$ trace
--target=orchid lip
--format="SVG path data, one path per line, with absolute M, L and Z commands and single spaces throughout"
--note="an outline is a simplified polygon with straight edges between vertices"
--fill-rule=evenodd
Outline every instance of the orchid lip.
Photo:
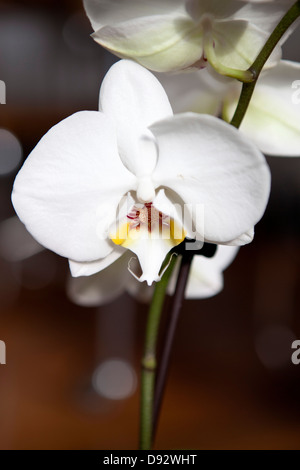
M 121 219 L 118 226 L 110 235 L 111 241 L 118 246 L 122 246 L 131 250 L 136 254 L 140 263 L 142 273 L 139 278 L 132 270 L 129 263 L 128 269 L 135 278 L 141 282 L 146 281 L 149 286 L 154 282 L 158 282 L 161 278 L 160 272 L 164 260 L 168 252 L 175 246 L 182 242 L 186 235 L 185 230 L 176 223 L 172 218 L 156 209 L 152 202 L 143 204 L 135 203 L 128 212 L 126 218 Z

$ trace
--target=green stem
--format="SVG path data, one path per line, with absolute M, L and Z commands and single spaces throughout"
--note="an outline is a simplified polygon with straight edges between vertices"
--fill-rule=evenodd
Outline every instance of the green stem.
M 194 254 L 192 252 L 186 251 L 182 257 L 176 284 L 175 290 L 170 308 L 170 314 L 169 323 L 167 329 L 167 333 L 163 344 L 163 348 L 160 360 L 160 365 L 157 376 L 155 387 L 155 391 L 154 408 L 152 430 L 152 439 L 154 440 L 160 413 L 164 391 L 167 379 L 171 353 L 175 335 L 176 329 L 184 298 L 185 291 Z
M 153 406 L 154 402 L 155 372 L 156 374 L 156 350 L 161 314 L 164 302 L 167 287 L 172 273 L 178 257 L 174 255 L 168 258 L 169 265 L 164 274 L 160 282 L 157 283 L 155 289 L 150 307 L 146 329 L 146 333 L 144 354 L 142 362 L 141 399 L 140 426 L 140 450 L 150 450 L 152 445 Z
M 300 15 L 300 0 L 298 0 L 288 11 L 284 16 L 276 27 L 253 64 L 248 70 L 252 75 L 254 79 L 251 83 L 243 83 L 243 85 L 239 101 L 234 115 L 230 124 L 237 128 L 239 128 L 245 115 L 255 88 L 257 81 L 263 67 L 270 56 L 274 49 L 288 29 Z

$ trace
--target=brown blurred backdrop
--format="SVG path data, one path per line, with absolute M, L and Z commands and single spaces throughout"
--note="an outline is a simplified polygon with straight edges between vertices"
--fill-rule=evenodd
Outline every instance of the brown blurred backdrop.
M 238 257 L 225 273 L 225 290 L 213 299 L 185 302 L 177 333 L 171 370 L 156 445 L 156 449 L 300 449 L 300 404 L 299 399 L 300 367 L 291 363 L 292 341 L 300 338 L 299 297 L 299 159 L 269 158 L 273 179 L 272 196 L 265 216 L 258 226 L 254 242 L 240 250 Z M 0 262 L 0 340 L 6 341 L 7 365 L 0 365 L 0 449 L 136 449 L 138 435 L 139 371 L 147 309 L 126 295 L 101 308 L 80 308 L 66 298 L 65 285 L 68 275 L 67 261 L 46 250 L 20 262 L 14 254 L 3 253 Z M 0 79 L 7 84 L 6 104 L 0 108 L 0 223 L 15 215 L 9 199 L 14 178 L 20 166 L 21 147 L 25 158 L 45 132 L 58 121 L 78 110 L 97 109 L 100 82 L 115 58 L 100 48 L 89 36 L 91 29 L 79 0 L 16 1 L 0 2 Z M 284 57 L 300 61 L 299 29 L 285 45 Z M 5 144 L 12 156 L 8 162 L 3 156 L 1 128 L 14 134 Z

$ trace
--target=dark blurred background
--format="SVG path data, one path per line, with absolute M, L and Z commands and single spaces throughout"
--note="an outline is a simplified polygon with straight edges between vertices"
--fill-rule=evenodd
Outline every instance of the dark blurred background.
M 67 300 L 65 285 L 69 276 L 67 261 L 24 241 L 11 219 L 14 214 L 10 199 L 13 180 L 23 160 L 47 130 L 58 121 L 79 110 L 97 109 L 99 86 L 105 73 L 116 59 L 95 43 L 88 35 L 92 32 L 79 0 L 16 1 L 0 2 L 0 79 L 6 83 L 6 105 L 0 105 L 0 246 L 0 340 L 6 341 L 7 365 L 0 365 L 0 449 L 136 449 L 138 437 L 138 427 L 140 363 L 147 311 L 146 306 L 137 303 L 126 294 L 102 308 L 81 308 Z M 264 218 L 258 225 L 254 242 L 240 250 L 238 257 L 225 273 L 225 290 L 213 299 L 185 302 L 176 337 L 172 365 L 156 443 L 156 449 L 300 449 L 300 367 L 291 363 L 291 343 L 300 337 L 299 296 L 299 158 L 269 158 L 273 179 L 271 200 Z M 284 58 L 300 60 L 299 29 L 284 47 Z

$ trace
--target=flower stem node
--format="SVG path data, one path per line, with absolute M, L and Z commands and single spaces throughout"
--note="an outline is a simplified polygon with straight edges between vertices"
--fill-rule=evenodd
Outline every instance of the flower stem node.
M 150 371 L 155 371 L 156 367 L 156 360 L 155 355 L 151 354 L 148 354 L 147 356 L 143 358 L 142 365 L 143 368 Z

